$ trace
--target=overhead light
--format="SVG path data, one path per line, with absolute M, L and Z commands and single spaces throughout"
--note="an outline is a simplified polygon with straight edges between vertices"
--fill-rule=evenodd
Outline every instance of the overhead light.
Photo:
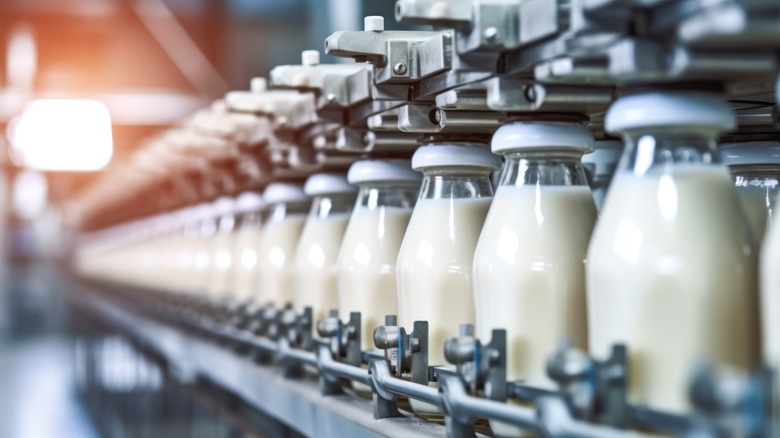
M 94 171 L 102 169 L 110 162 L 113 152 L 111 118 L 107 108 L 101 101 L 82 99 L 39 99 L 27 102 L 20 117 L 9 129 L 9 136 L 12 147 L 12 158 L 20 165 L 40 170 L 51 171 Z

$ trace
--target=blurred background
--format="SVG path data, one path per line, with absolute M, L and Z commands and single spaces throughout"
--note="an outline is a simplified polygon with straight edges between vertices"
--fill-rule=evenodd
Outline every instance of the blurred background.
M 0 244 L 3 249 L 0 289 L 0 437 L 178 436 L 183 435 L 232 436 L 243 428 L 228 421 L 229 415 L 193 415 L 204 408 L 179 395 L 183 389 L 169 386 L 154 362 L 143 358 L 121 339 L 105 339 L 105 373 L 99 373 L 117 397 L 90 401 L 88 394 L 78 394 L 76 380 L 83 370 L 74 369 L 73 355 L 85 354 L 67 335 L 76 326 L 88 326 L 92 323 L 68 315 L 58 288 L 62 249 L 61 220 L 70 200 L 102 173 L 120 170 L 142 140 L 180 121 L 231 89 L 246 89 L 252 76 L 265 76 L 273 65 L 298 64 L 302 49 L 321 49 L 325 37 L 336 30 L 358 30 L 365 15 L 392 16 L 393 0 L 0 0 L 0 178 Z M 129 411 L 148 420 L 156 415 L 168 418 L 166 430 L 131 430 L 138 418 L 102 418 L 94 423 L 86 413 L 93 405 L 109 403 L 139 403 L 146 408 Z M 74 144 L 69 143 L 70 133 L 80 139 Z M 84 116 L 93 123 L 81 127 Z M 192 424 L 196 417 L 207 426 Z

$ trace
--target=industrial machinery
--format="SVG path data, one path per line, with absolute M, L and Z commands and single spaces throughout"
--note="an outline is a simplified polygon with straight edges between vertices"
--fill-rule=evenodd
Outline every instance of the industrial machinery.
M 245 263 L 251 270 L 259 256 L 220 241 L 220 231 L 251 240 L 240 228 L 252 228 L 251 214 L 265 222 L 281 211 L 265 203 L 227 202 L 245 192 L 259 193 L 275 182 L 298 184 L 314 173 L 344 173 L 355 161 L 369 159 L 409 159 L 420 146 L 460 143 L 487 144 L 501 125 L 527 121 L 579 123 L 591 132 L 600 161 L 586 166 L 594 190 L 606 190 L 619 155 L 607 111 L 617 99 L 655 93 L 702 97 L 729 105 L 734 121 L 720 142 L 776 141 L 780 138 L 776 100 L 780 38 L 780 3 L 770 0 L 397 0 L 394 20 L 422 29 L 394 31 L 382 16 L 366 16 L 364 31 L 337 31 L 324 41 L 324 55 L 354 59 L 354 63 L 321 64 L 320 50 L 303 51 L 301 64 L 275 67 L 267 79 L 255 78 L 248 90 L 232 91 L 178 127 L 149 140 L 121 173 L 107 174 L 80 198 L 68 217 L 74 227 L 73 297 L 84 307 L 111 318 L 119 329 L 181 370 L 181 376 L 204 375 L 307 435 L 349 436 L 356 434 L 470 436 L 489 433 L 488 419 L 496 435 L 568 437 L 630 437 L 647 433 L 678 436 L 778 436 L 777 417 L 772 404 L 777 395 L 772 364 L 732 373 L 715 363 L 689 363 L 690 383 L 677 389 L 687 400 L 687 408 L 669 410 L 636 402 L 632 395 L 632 344 L 614 343 L 608 357 L 595 357 L 563 340 L 547 354 L 546 374 L 555 385 L 542 387 L 507 377 L 508 332 L 497 327 L 490 338 L 476 337 L 472 321 L 447 321 L 462 327 L 437 346 L 425 319 L 404 326 L 394 314 L 367 333 L 359 312 L 332 312 L 319 320 L 312 308 L 236 293 L 236 271 Z M 304 405 L 289 401 L 298 396 L 315 405 L 337 400 L 328 414 L 301 414 Z M 430 404 L 439 417 L 424 422 L 417 419 L 408 402 Z M 653 119 L 655 107 L 647 107 L 635 117 Z M 510 425 L 509 432 L 498 433 L 495 423 Z M 434 363 L 428 358 L 443 355 L 449 363 Z M 263 278 L 257 278 L 258 297 L 262 297 Z M 372 339 L 375 348 L 366 349 L 364 339 Z M 303 203 L 284 198 L 276 204 Z M 222 286 L 210 287 L 221 274 Z M 631 119 L 633 108 L 620 116 Z

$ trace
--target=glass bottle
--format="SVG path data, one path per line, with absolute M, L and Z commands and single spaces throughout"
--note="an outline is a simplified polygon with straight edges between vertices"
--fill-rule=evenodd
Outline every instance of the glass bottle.
M 291 183 L 278 182 L 267 185 L 263 193 L 263 200 L 267 206 L 267 217 L 263 225 L 262 234 L 258 248 L 258 281 L 255 292 L 250 301 L 257 307 L 270 305 L 280 309 L 292 302 L 294 297 L 293 272 L 292 266 L 295 250 L 299 240 L 310 204 L 309 198 L 305 195 L 300 185 Z
M 767 228 L 773 221 L 776 201 L 780 190 L 780 142 L 762 141 L 760 142 L 730 143 L 721 145 L 721 155 L 724 162 L 729 167 L 736 190 L 744 209 L 746 217 L 750 223 L 757 248 L 761 246 Z
M 588 183 L 592 191 L 597 208 L 600 210 L 602 206 L 616 169 L 616 167 L 624 149 L 622 141 L 617 140 L 601 140 L 595 142 L 595 146 L 592 151 L 583 155 L 582 160 L 588 179 Z
M 231 279 L 233 260 L 236 221 L 235 200 L 228 197 L 221 197 L 212 203 L 217 226 L 215 234 L 211 240 L 210 258 L 207 295 L 216 303 L 225 304 L 232 289 Z
M 606 120 L 607 132 L 622 134 L 627 149 L 607 198 L 589 247 L 587 269 L 589 338 L 591 354 L 599 358 L 606 357 L 615 343 L 624 343 L 628 347 L 630 366 L 629 398 L 632 402 L 674 412 L 683 412 L 690 408 L 686 389 L 697 360 L 705 359 L 740 370 L 749 370 L 757 364 L 758 354 L 757 305 L 755 259 L 752 240 L 727 169 L 720 161 L 715 142 L 720 133 L 735 126 L 735 118 L 728 104 L 717 95 L 697 92 L 655 92 L 622 97 L 609 108 Z
M 546 376 L 545 365 L 547 357 L 555 348 L 561 337 L 568 336 L 575 348 L 586 349 L 587 339 L 584 264 L 588 244 L 597 215 L 594 202 L 580 161 L 582 154 L 592 150 L 594 139 L 582 124 L 566 122 L 519 122 L 501 127 L 493 137 L 492 151 L 505 157 L 499 185 L 480 236 L 474 260 L 474 285 L 480 338 L 488 343 L 493 329 L 503 328 L 508 330 L 508 378 L 550 388 L 556 385 Z
M 401 246 L 398 262 L 399 323 L 410 331 L 414 321 L 425 320 L 429 325 L 429 365 L 434 366 L 447 366 L 443 351 L 445 339 L 457 335 L 459 324 L 474 323 L 474 298 L 472 288 L 472 270 L 475 246 L 493 196 L 489 176 L 491 171 L 500 167 L 500 158 L 492 154 L 486 145 L 467 143 L 440 143 L 419 147 L 413 156 L 412 167 L 424 174 L 417 202 Z M 436 417 L 442 414 L 435 406 L 411 400 L 415 413 L 424 417 Z
M 337 257 L 350 214 L 355 202 L 357 187 L 349 184 L 345 175 L 325 173 L 309 176 L 304 186 L 304 193 L 314 199 L 296 249 L 294 261 L 295 271 L 295 293 L 294 306 L 297 312 L 302 312 L 307 305 L 312 307 L 314 324 L 327 317 L 329 310 L 338 310 L 337 269 Z
M 248 191 L 239 195 L 236 200 L 237 223 L 235 227 L 235 236 L 231 279 L 232 289 L 231 298 L 233 306 L 242 307 L 251 301 L 256 290 L 259 279 L 258 274 L 258 250 L 262 234 L 262 218 L 265 206 L 261 193 Z
M 339 315 L 342 321 L 349 321 L 350 312 L 361 312 L 362 350 L 374 350 L 373 329 L 384 324 L 385 315 L 398 315 L 398 297 L 396 273 L 396 265 L 401 245 L 416 199 L 422 175 L 411 169 L 410 160 L 361 160 L 351 166 L 348 173 L 348 182 L 359 186 L 358 198 L 346 229 L 338 260 Z
M 596 207 L 581 161 L 582 155 L 593 150 L 594 138 L 581 123 L 552 122 L 518 122 L 502 126 L 495 134 L 491 144 L 493 152 L 505 157 L 497 190 L 481 232 L 474 259 L 474 288 L 478 334 L 483 342 L 490 342 L 493 329 L 505 329 L 507 333 L 507 379 L 549 389 L 557 388 L 546 374 L 546 361 L 564 336 L 568 338 L 572 347 L 587 350 L 587 320 L 584 262 L 590 237 L 597 217 Z M 490 421 L 495 436 L 534 436 L 508 424 Z

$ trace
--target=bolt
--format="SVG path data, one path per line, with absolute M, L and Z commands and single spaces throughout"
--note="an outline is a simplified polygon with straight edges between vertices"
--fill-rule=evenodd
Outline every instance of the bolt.
M 535 102 L 537 98 L 537 94 L 534 86 L 533 85 L 529 85 L 525 87 L 524 91 L 524 95 L 527 101 L 531 102 Z
M 393 70 L 394 74 L 399 75 L 404 75 L 406 74 L 408 69 L 406 64 L 402 63 L 398 63 L 394 65 Z
M 384 18 L 381 16 L 366 16 L 364 19 L 364 31 L 382 32 L 384 29 Z
M 499 30 L 495 27 L 491 26 L 484 30 L 483 35 L 486 41 L 491 44 L 495 44 L 499 39 L 500 38 L 500 34 Z
M 433 109 L 429 114 L 429 120 L 434 124 L 439 124 L 441 123 L 444 116 L 443 111 L 440 109 Z

